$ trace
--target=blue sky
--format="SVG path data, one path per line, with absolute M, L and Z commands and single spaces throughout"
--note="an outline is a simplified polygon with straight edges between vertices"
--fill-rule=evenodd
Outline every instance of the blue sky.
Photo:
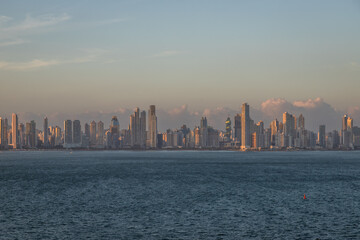
M 2 1 L 0 11 L 0 108 L 3 114 L 28 111 L 38 113 L 64 112 L 69 113 L 92 111 L 113 111 L 120 108 L 147 107 L 152 103 L 167 110 L 186 104 L 195 111 L 207 108 L 226 107 L 238 109 L 245 100 L 255 107 L 272 98 L 283 98 L 290 102 L 302 100 L 321 98 L 337 109 L 360 106 L 360 1 L 200 1 L 149 1 L 134 0 L 130 1 Z

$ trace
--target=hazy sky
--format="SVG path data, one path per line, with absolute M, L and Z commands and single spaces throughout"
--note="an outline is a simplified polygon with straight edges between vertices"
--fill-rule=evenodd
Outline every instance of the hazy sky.
M 139 107 L 147 109 L 149 104 L 154 104 L 166 110 L 185 104 L 194 111 L 207 108 L 226 107 L 238 109 L 244 100 L 259 108 L 262 102 L 272 98 L 283 98 L 290 102 L 302 100 L 321 98 L 337 109 L 360 106 L 360 1 L 319 0 L 313 1 L 246 1 L 206 0 L 178 1 L 172 0 L 154 1 L 143 0 L 115 1 L 27 1 L 2 0 L 0 10 L 0 115 L 15 112 L 51 113 L 56 112 L 69 113 L 93 111 L 113 111 L 117 109 Z

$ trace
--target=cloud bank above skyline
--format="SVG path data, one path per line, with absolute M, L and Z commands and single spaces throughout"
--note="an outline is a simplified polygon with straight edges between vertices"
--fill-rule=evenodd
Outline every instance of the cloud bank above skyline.
M 263 101 L 258 109 L 250 104 L 250 117 L 256 122 L 263 120 L 266 127 L 269 127 L 270 122 L 275 119 L 282 121 L 282 113 L 287 112 L 294 114 L 298 117 L 301 113 L 305 118 L 305 127 L 313 131 L 318 131 L 319 125 L 326 124 L 326 131 L 339 130 L 341 127 L 341 118 L 344 114 L 348 114 L 354 118 L 354 125 L 360 123 L 360 107 L 350 107 L 347 112 L 337 110 L 320 98 L 310 99 L 303 101 L 295 101 L 291 103 L 284 99 L 280 98 L 274 98 Z M 226 118 L 230 117 L 233 124 L 235 114 L 241 113 L 241 109 L 233 109 L 225 107 L 218 107 L 214 109 L 206 108 L 200 111 L 194 111 L 190 109 L 188 105 L 184 105 L 167 110 L 161 108 L 161 106 L 157 106 L 156 112 L 157 112 L 159 132 L 168 129 L 178 129 L 184 124 L 193 129 L 195 126 L 199 126 L 201 117 L 207 117 L 209 125 L 224 131 Z M 120 108 L 116 110 L 107 112 L 99 111 L 86 112 L 73 114 L 56 112 L 47 114 L 49 120 L 49 124 L 53 126 L 57 125 L 63 128 L 63 121 L 69 119 L 73 120 L 77 119 L 81 121 L 82 127 L 84 126 L 85 122 L 89 123 L 92 121 L 103 121 L 108 128 L 112 116 L 117 116 L 119 120 L 122 129 L 127 129 L 129 122 L 129 116 L 133 113 L 134 109 L 126 108 Z M 27 112 L 19 112 L 19 121 L 24 123 L 31 120 L 35 120 L 39 129 L 41 128 L 42 120 L 46 115 Z M 147 112 L 148 109 L 139 109 L 144 110 Z M 8 114 L 7 118 L 10 118 L 10 114 Z

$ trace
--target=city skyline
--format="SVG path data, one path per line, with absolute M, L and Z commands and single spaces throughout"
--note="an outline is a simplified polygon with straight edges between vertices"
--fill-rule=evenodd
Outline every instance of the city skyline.
M 247 101 L 255 107 L 271 98 L 281 98 L 291 102 L 322 98 L 339 111 L 348 112 L 348 108 L 359 108 L 360 68 L 359 50 L 360 31 L 357 26 L 360 19 L 360 5 L 358 1 L 292 1 L 280 2 L 258 1 L 180 1 L 119 1 L 106 4 L 95 1 L 62 1 L 55 2 L 39 1 L 35 4 L 24 1 L 4 1 L 0 13 L 0 76 L 2 83 L 0 90 L 0 108 L 3 114 L 29 111 L 40 114 L 57 112 L 66 113 L 97 111 L 109 112 L 122 106 L 148 107 L 144 103 L 150 102 L 167 110 L 186 104 L 194 111 L 220 107 L 238 110 L 240 103 Z M 5 101 L 16 95 L 18 101 Z
M 19 119 L 17 113 L 12 113 L 11 128 L 6 117 L 0 117 L 0 149 L 35 149 L 40 148 L 45 149 L 49 148 L 102 149 L 195 149 L 264 150 L 313 149 L 333 150 L 338 149 L 343 150 L 358 149 L 360 145 L 360 128 L 354 125 L 354 118 L 347 114 L 341 116 L 341 129 L 326 131 L 326 124 L 319 125 L 317 133 L 306 127 L 306 118 L 303 114 L 297 115 L 286 111 L 282 113 L 282 121 L 274 118 L 266 128 L 263 121 L 255 121 L 250 114 L 250 107 L 248 103 L 242 103 L 241 113 L 233 115 L 234 122 L 233 126 L 229 115 L 224 122 L 224 128 L 217 129 L 210 125 L 206 116 L 201 116 L 200 125 L 194 125 L 193 131 L 188 122 L 183 122 L 176 128 L 169 128 L 165 131 L 159 130 L 158 121 L 155 105 L 150 105 L 146 117 L 146 111 L 142 111 L 137 107 L 129 117 L 129 125 L 122 128 L 117 116 L 112 116 L 109 128 L 105 129 L 104 124 L 101 120 L 97 122 L 93 120 L 88 124 L 89 119 L 86 120 L 82 132 L 81 121 L 68 119 L 63 121 L 63 134 L 60 127 L 53 125 L 49 127 L 47 115 L 43 120 L 43 131 L 36 129 L 36 122 L 34 121 L 19 124 Z
M 337 120 L 347 113 L 355 119 L 355 124 L 359 125 L 360 113 L 360 108 L 356 107 L 350 108 L 346 111 L 339 111 L 320 98 L 290 102 L 281 98 L 273 98 L 262 102 L 260 106 L 254 106 L 249 102 L 254 121 L 263 121 L 266 126 L 275 118 L 282 119 L 283 112 L 291 112 L 297 115 L 303 114 L 308 119 L 307 124 L 307 128 L 313 131 L 317 130 L 319 125 L 325 124 L 329 130 L 338 130 L 341 126 Z M 169 128 L 176 128 L 185 122 L 191 125 L 196 125 L 199 117 L 204 116 L 208 118 L 210 124 L 216 128 L 223 129 L 223 124 L 227 116 L 234 116 L 241 111 L 241 103 L 237 109 L 233 109 L 226 107 L 207 108 L 200 110 L 195 110 L 190 106 L 186 104 L 170 109 L 164 109 L 161 105 L 156 109 L 160 118 L 159 130 L 164 131 Z M 83 122 L 93 119 L 101 120 L 106 124 L 115 114 L 119 119 L 119 121 L 127 126 L 130 122 L 128 117 L 137 107 L 132 108 L 125 106 L 113 111 L 92 111 L 72 113 L 60 112 L 35 113 L 30 111 L 26 112 L 21 112 L 15 111 L 8 113 L 4 112 L 0 112 L 1 116 L 11 119 L 11 114 L 15 112 L 25 121 L 35 120 L 36 122 L 40 123 L 44 117 L 48 117 L 53 124 L 63 126 L 63 119 L 78 119 Z M 139 108 L 146 108 L 144 103 Z

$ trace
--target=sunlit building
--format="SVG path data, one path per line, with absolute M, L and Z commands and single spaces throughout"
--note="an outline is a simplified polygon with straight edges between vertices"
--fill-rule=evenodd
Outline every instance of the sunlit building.
M 11 144 L 13 148 L 14 149 L 18 148 L 19 141 L 18 128 L 18 118 L 17 114 L 13 113 L 12 116 L 12 144 Z

